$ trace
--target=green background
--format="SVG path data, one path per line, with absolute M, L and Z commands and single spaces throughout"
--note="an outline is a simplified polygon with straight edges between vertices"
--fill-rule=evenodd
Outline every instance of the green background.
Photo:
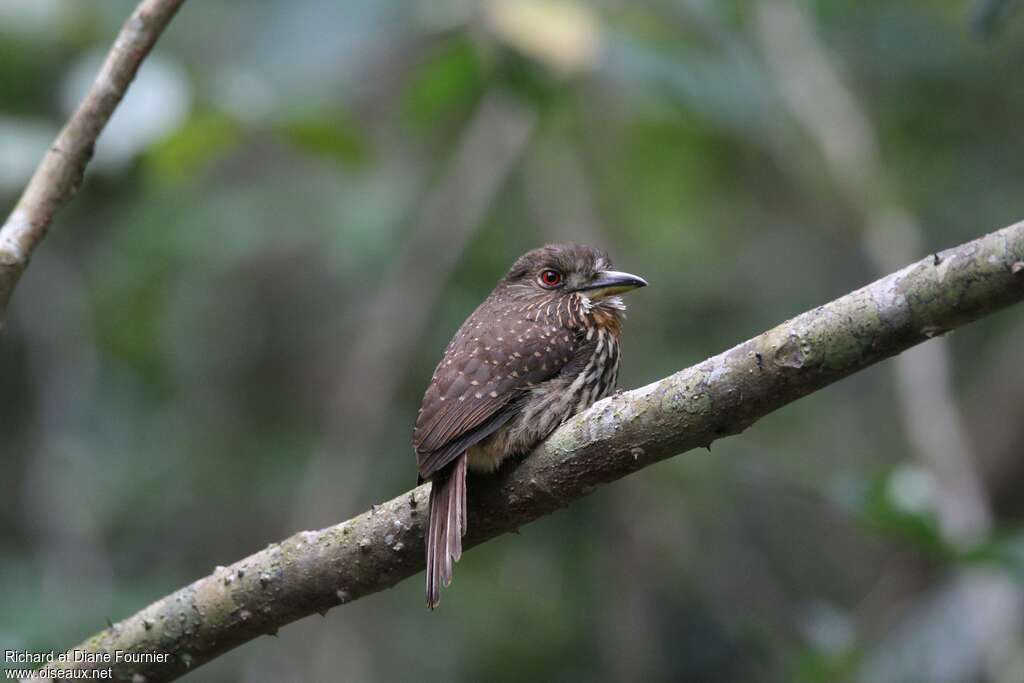
M 335 524 L 416 483 L 410 431 L 423 390 L 449 336 L 520 253 L 548 241 L 583 241 L 608 248 L 617 267 L 645 276 L 652 285 L 629 296 L 620 384 L 628 389 L 664 377 L 913 260 L 1024 218 L 1024 21 L 1001 2 L 847 0 L 839 2 L 606 2 L 582 4 L 288 0 L 193 2 L 173 21 L 102 139 L 81 191 L 59 216 L 19 287 L 0 347 L 0 649 L 62 650 L 180 586 L 299 530 Z M 467 553 L 435 614 L 424 609 L 421 577 L 248 644 L 187 677 L 196 681 L 364 680 L 1001 681 L 1022 673 L 1024 462 L 1024 312 L 1013 308 L 787 407 L 744 433 L 606 486 L 573 507 Z M 0 198 L 10 207 L 133 5 L 122 1 L 4 0 L 0 5 Z

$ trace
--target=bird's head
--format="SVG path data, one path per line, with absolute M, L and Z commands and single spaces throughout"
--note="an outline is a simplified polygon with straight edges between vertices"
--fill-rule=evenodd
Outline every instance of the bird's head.
M 622 307 L 617 295 L 647 285 L 643 278 L 628 273 L 612 270 L 610 259 L 604 251 L 590 246 L 574 244 L 554 244 L 535 249 L 518 258 L 504 278 L 504 282 L 524 294 L 528 291 L 537 297 L 556 299 L 564 295 L 579 294 L 584 300 L 595 304 L 605 302 L 615 307 Z

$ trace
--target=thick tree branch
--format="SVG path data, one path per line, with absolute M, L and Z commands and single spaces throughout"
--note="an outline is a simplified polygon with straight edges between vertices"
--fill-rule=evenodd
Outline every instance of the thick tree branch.
M 3 324 L 12 294 L 34 250 L 43 239 L 55 214 L 77 191 L 99 136 L 126 92 L 139 67 L 184 0 L 143 0 L 124 24 L 100 71 L 86 96 L 45 154 L 14 209 L 0 230 L 0 329 Z
M 963 245 L 936 254 L 825 305 L 809 311 L 719 355 L 652 384 L 604 400 L 568 422 L 522 463 L 498 476 L 475 478 L 471 485 L 468 547 L 475 545 L 555 511 L 598 487 L 671 456 L 740 432 L 774 410 L 919 343 L 1024 299 L 1024 226 L 1022 222 Z M 335 527 L 299 533 L 177 591 L 79 645 L 76 650 L 92 653 L 168 653 L 168 662 L 113 666 L 116 681 L 167 681 L 243 643 L 300 618 L 393 586 L 424 568 L 422 534 L 429 488 L 425 484 Z M 80 664 L 84 667 L 106 668 L 110 664 Z

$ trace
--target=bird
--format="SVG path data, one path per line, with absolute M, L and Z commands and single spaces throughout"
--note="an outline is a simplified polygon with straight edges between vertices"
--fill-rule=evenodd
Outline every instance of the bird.
M 439 605 L 441 586 L 451 584 L 453 563 L 460 559 L 467 522 L 467 470 L 483 474 L 495 473 L 506 459 L 527 454 L 563 422 L 615 390 L 620 359 L 619 343 L 625 307 L 621 294 L 648 284 L 642 277 L 614 270 L 606 251 L 579 244 L 550 244 L 520 255 L 489 295 L 462 324 L 449 343 L 428 384 L 415 424 L 412 440 L 417 459 L 419 481 L 431 481 L 425 537 L 427 606 L 432 610 Z

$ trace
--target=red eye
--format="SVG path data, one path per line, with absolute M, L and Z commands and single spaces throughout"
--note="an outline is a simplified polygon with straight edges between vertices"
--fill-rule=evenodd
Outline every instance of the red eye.
M 542 271 L 540 278 L 541 284 L 547 287 L 556 287 L 562 282 L 562 274 L 555 270 L 548 269 L 549 270 Z

